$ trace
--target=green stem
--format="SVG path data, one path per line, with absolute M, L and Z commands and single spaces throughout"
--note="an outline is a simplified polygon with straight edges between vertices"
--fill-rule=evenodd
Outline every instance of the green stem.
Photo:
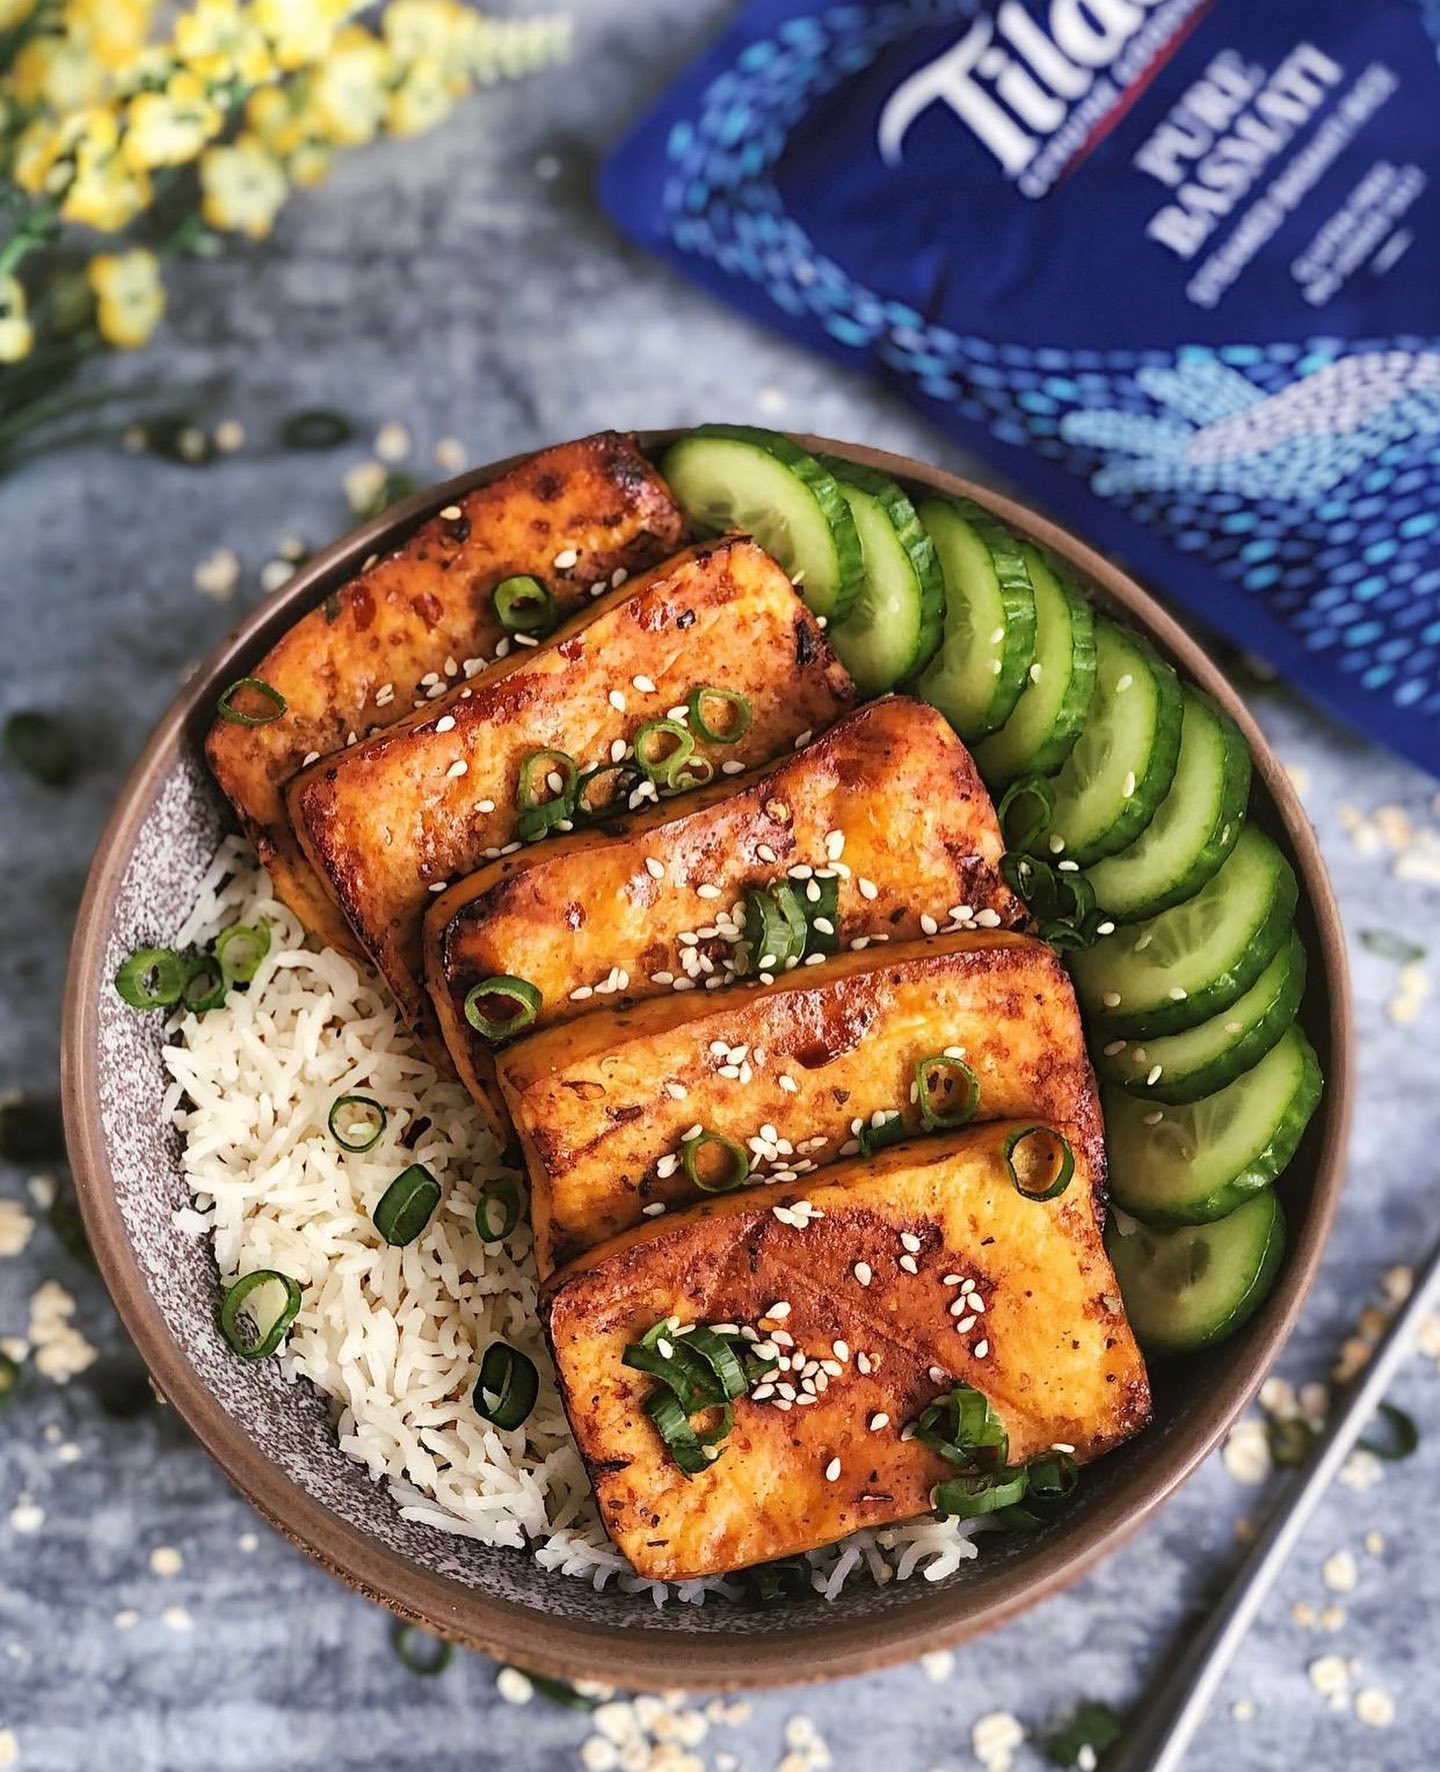
M 202 383 L 169 385 L 154 380 L 124 387 L 113 387 L 37 399 L 24 406 L 11 417 L 0 421 L 0 452 L 14 438 L 41 425 L 77 412 L 123 401 L 145 399 L 158 394 L 173 399 L 197 390 Z
M 123 435 L 128 426 L 89 426 L 65 433 L 58 437 L 42 439 L 23 447 L 0 451 L 0 478 L 5 476 L 22 463 L 50 453 L 75 447 L 86 443 L 118 440 Z

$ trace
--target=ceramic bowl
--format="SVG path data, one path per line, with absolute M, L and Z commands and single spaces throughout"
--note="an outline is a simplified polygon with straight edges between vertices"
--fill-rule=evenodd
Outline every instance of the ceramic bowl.
M 536 1670 L 645 1688 L 761 1685 L 859 1672 L 981 1633 L 1071 1582 L 1117 1544 L 1188 1477 L 1234 1421 L 1273 1362 L 1312 1281 L 1337 1199 L 1351 1086 L 1345 961 L 1336 906 L 1308 823 L 1281 766 L 1233 689 L 1195 640 L 1114 564 L 1024 507 L 916 461 L 828 441 L 815 445 L 887 472 L 919 491 L 970 496 L 1071 563 L 1105 606 L 1137 628 L 1238 721 L 1255 754 L 1255 815 L 1290 857 L 1300 882 L 1298 924 L 1312 961 L 1301 1019 L 1323 1065 L 1327 1094 L 1281 1187 L 1291 1238 L 1280 1280 L 1257 1317 L 1220 1349 L 1154 1370 L 1155 1424 L 1092 1471 L 1066 1519 L 1036 1538 L 998 1537 L 950 1579 L 848 1587 L 833 1604 L 814 1597 L 757 1611 L 722 1603 L 665 1607 L 542 1570 L 525 1552 L 488 1548 L 402 1520 L 383 1489 L 338 1450 L 318 1394 L 283 1382 L 272 1365 L 235 1361 L 214 1328 L 215 1273 L 208 1243 L 176 1233 L 171 1213 L 186 1202 L 178 1138 L 158 1112 L 165 1086 L 159 1020 L 128 1011 L 110 985 L 117 965 L 144 936 L 179 926 L 230 816 L 204 765 L 201 743 L 220 689 L 250 669 L 293 620 L 440 507 L 512 464 L 500 462 L 408 499 L 320 553 L 240 626 L 184 687 L 136 764 L 101 841 L 79 917 L 67 989 L 63 1095 L 73 1168 L 94 1252 L 123 1320 L 160 1389 L 239 1488 L 274 1526 L 355 1589 L 443 1635 Z

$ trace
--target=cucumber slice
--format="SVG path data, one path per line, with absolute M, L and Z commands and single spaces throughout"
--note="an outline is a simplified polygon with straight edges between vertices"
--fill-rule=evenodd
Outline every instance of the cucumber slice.
M 932 499 L 921 505 L 919 515 L 934 542 L 943 572 L 945 597 L 944 633 L 938 654 L 917 681 L 916 692 L 942 713 L 968 743 L 998 729 L 1009 719 L 1026 684 L 1033 655 L 1036 622 L 1034 596 L 1021 544 L 973 501 Z
M 1253 984 L 1281 948 L 1292 923 L 1299 890 L 1291 867 L 1270 839 L 1253 827 L 1245 828 L 1224 864 L 1190 900 L 1103 940 L 1074 958 L 1072 968 L 1079 996 L 1108 1035 L 1143 1037 L 1193 1028 L 1236 1001 Z
M 812 611 L 832 622 L 844 619 L 858 595 L 864 578 L 861 544 L 849 506 L 834 478 L 816 459 L 783 435 L 754 427 L 707 424 L 681 438 L 666 453 L 660 468 L 674 495 L 697 530 L 717 533 L 736 528 L 749 534 L 786 569 Z
M 1290 1162 L 1322 1094 L 1322 1075 L 1314 1051 L 1299 1029 L 1291 1025 L 1259 1063 L 1219 1091 L 1190 1104 L 1161 1108 L 1116 1088 L 1104 1091 L 1104 1113 L 1112 1199 L 1128 1214 L 1148 1224 L 1163 1226 L 1212 1221 L 1229 1213 L 1255 1193 L 1272 1184 Z
M 1055 780 L 1055 807 L 1048 828 L 1036 839 L 1036 853 L 1063 856 L 1084 866 L 1129 846 L 1150 823 L 1170 787 L 1178 758 L 1182 709 L 1181 687 L 1173 670 L 1140 639 L 1103 618 L 1095 624 L 1096 672 L 1094 692 L 1083 730 Z
M 1304 951 L 1297 935 L 1293 935 L 1246 994 L 1211 1019 L 1182 1033 L 1130 1042 L 1111 1038 L 1100 1047 L 1096 1065 L 1103 1077 L 1152 1102 L 1177 1104 L 1193 1102 L 1220 1090 L 1257 1064 L 1273 1048 L 1294 1021 L 1303 992 L 1306 965 Z
M 1086 874 L 1100 907 L 1116 922 L 1126 923 L 1153 916 L 1194 896 L 1227 859 L 1243 828 L 1251 774 L 1249 747 L 1235 724 L 1204 695 L 1187 686 L 1182 690 L 1183 710 L 1179 756 L 1171 787 L 1143 834 L 1124 850 L 1095 864 Z
M 1006 725 L 976 746 L 975 759 L 988 785 L 1001 790 L 1023 775 L 1053 774 L 1064 762 L 1079 735 L 1089 710 L 1094 686 L 1096 658 L 1093 615 L 1086 597 L 1032 544 L 1022 549 L 1034 592 L 1036 619 L 1035 655 L 1019 700 Z
M 939 645 L 944 613 L 944 584 L 935 547 L 906 494 L 892 480 L 868 469 L 827 456 L 817 458 L 836 480 L 849 508 L 861 541 L 865 577 L 857 598 L 842 622 L 830 624 L 827 637 L 864 698 L 879 696 L 928 663 Z
M 1178 1353 L 1213 1345 L 1233 1334 L 1253 1315 L 1268 1293 L 1284 1256 L 1285 1218 L 1273 1190 L 1267 1190 L 1214 1223 L 1165 1230 L 1139 1225 L 1122 1235 L 1113 1219 L 1106 1231 L 1106 1245 L 1117 1276 L 1130 1324 L 1146 1353 Z

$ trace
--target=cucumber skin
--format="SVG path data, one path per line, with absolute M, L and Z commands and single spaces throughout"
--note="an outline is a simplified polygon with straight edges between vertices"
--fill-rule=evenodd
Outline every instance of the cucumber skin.
M 1247 1199 L 1273 1185 L 1290 1163 L 1323 1094 L 1324 1082 L 1319 1062 L 1309 1042 L 1301 1035 L 1303 1046 L 1302 1074 L 1299 1084 L 1269 1142 L 1251 1160 L 1246 1167 L 1223 1186 L 1183 1207 L 1157 1208 L 1127 1197 L 1123 1181 L 1112 1164 L 1109 1179 L 1112 1200 L 1124 1213 L 1150 1226 L 1162 1229 L 1216 1221 L 1244 1204 Z
M 1060 770 L 1080 734 L 1091 704 L 1096 674 L 1095 618 L 1088 600 L 1061 565 L 1043 554 L 1044 562 L 1056 580 L 1069 611 L 1072 644 L 1071 673 L 1064 698 L 1045 739 L 1016 766 L 996 763 L 996 747 L 1004 734 L 1004 726 L 979 744 L 974 757 L 989 785 L 1002 790 L 1018 779 L 1029 774 L 1053 775 Z M 1017 713 L 1029 689 L 1025 687 L 1017 703 Z
M 1262 1017 L 1234 1038 L 1230 1046 L 1195 1071 L 1176 1075 L 1164 1073 L 1154 1086 L 1146 1084 L 1147 1067 L 1138 1067 L 1133 1073 L 1117 1068 L 1125 1053 L 1110 1059 L 1101 1054 L 1096 1058 L 1096 1068 L 1107 1081 L 1117 1083 L 1130 1094 L 1164 1105 L 1187 1105 L 1219 1090 L 1259 1062 L 1294 1022 L 1303 995 L 1306 970 L 1306 955 L 1297 935 L 1292 937 L 1286 978 L 1279 994 Z
M 764 450 L 801 481 L 819 506 L 835 546 L 839 579 L 832 608 L 815 610 L 802 590 L 802 597 L 813 612 L 833 621 L 842 621 L 855 602 L 863 582 L 863 555 L 851 513 L 831 474 L 816 459 L 786 435 L 760 427 L 715 423 L 694 427 L 671 445 L 659 467 L 663 478 L 670 480 L 670 464 L 689 441 L 708 438 L 746 444 Z
M 1100 908 L 1117 924 L 1124 925 L 1144 921 L 1189 900 L 1202 889 L 1231 855 L 1244 827 L 1253 765 L 1249 745 L 1233 720 L 1206 697 L 1210 712 L 1219 719 L 1226 734 L 1225 776 L 1219 815 L 1210 838 L 1189 872 L 1169 890 L 1126 909 L 1117 909 L 1105 899 L 1101 884 L 1092 879 Z M 1124 861 L 1123 851 L 1108 859 Z
M 1142 1010 L 1126 1011 L 1123 1006 L 1109 1011 L 1087 1002 L 1096 1028 L 1106 1038 L 1144 1039 L 1188 1031 L 1232 1005 L 1256 982 L 1281 949 L 1292 926 L 1298 899 L 1298 884 L 1292 868 L 1277 850 L 1280 867 L 1266 915 L 1233 964 L 1193 994 L 1177 1002 L 1167 1001 Z

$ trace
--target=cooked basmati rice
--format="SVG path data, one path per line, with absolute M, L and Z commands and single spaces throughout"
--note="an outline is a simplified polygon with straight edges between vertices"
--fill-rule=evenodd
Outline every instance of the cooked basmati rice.
M 604 1533 L 580 1456 L 571 1438 L 537 1319 L 537 1282 L 525 1218 L 503 1243 L 483 1243 L 473 1228 L 479 1192 L 501 1172 L 496 1146 L 458 1083 L 441 1077 L 415 1049 L 381 983 L 343 955 L 311 945 L 240 838 L 222 844 L 175 945 L 206 944 L 231 923 L 267 922 L 272 943 L 250 986 L 205 1015 L 177 1015 L 165 1055 L 172 1080 L 163 1109 L 185 1137 L 184 1171 L 196 1204 L 175 1214 L 177 1230 L 211 1237 L 223 1280 L 271 1266 L 300 1281 L 303 1301 L 279 1360 L 288 1378 L 309 1380 L 329 1399 L 340 1448 L 384 1481 L 403 1517 L 495 1546 L 530 1546 L 541 1565 L 591 1582 L 698 1604 L 712 1591 L 739 1592 L 733 1580 L 651 1583 L 637 1576 Z M 810 1555 L 815 1590 L 830 1599 L 861 1572 L 880 1584 L 919 1572 L 938 1580 L 977 1553 L 968 1536 L 976 1523 L 925 1518 L 899 1526 L 865 1531 Z M 470 1405 L 478 1352 L 498 1336 L 527 1352 L 540 1372 L 540 1398 L 524 1426 L 507 1433 L 484 1422 Z M 422 1236 L 403 1249 L 383 1243 L 369 1213 L 399 1169 L 424 1163 L 443 1186 L 442 1203 Z M 388 1124 L 370 1151 L 344 1154 L 326 1130 L 331 1103 L 342 1093 L 367 1094 L 384 1106 Z

